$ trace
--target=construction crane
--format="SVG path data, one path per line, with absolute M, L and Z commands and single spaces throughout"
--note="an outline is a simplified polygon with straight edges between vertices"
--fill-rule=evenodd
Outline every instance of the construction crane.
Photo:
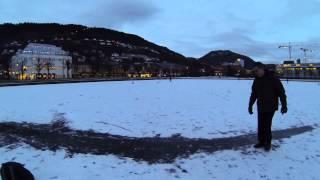
M 304 48 L 300 48 L 300 51 L 301 49 L 304 53 L 304 63 L 307 63 L 307 52 L 312 52 L 312 50 L 310 49 Z
M 292 45 L 289 41 L 288 45 L 281 45 L 277 48 L 288 48 L 289 52 L 289 60 L 293 59 L 292 58 Z

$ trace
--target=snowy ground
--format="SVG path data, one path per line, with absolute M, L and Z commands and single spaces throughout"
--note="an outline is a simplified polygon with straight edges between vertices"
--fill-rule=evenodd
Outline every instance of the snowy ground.
M 7 87 L 0 88 L 0 121 L 8 121 L 46 123 L 54 119 L 63 117 L 70 121 L 71 128 L 80 129 L 93 129 L 97 131 L 137 137 L 154 136 L 158 134 L 162 136 L 168 136 L 179 133 L 183 136 L 209 138 L 233 136 L 256 131 L 256 115 L 248 116 L 247 109 L 252 81 L 242 80 L 190 80 L 175 80 L 171 82 L 167 80 L 115 82 L 71 84 Z M 251 147 L 246 151 L 225 151 L 212 154 L 196 154 L 190 158 L 178 160 L 173 164 L 158 164 L 150 165 L 128 159 L 120 159 L 114 156 L 77 155 L 72 158 L 66 158 L 63 151 L 57 152 L 41 151 L 25 146 L 12 149 L 0 148 L 0 162 L 12 160 L 22 162 L 40 179 L 164 179 L 178 178 L 189 179 L 320 179 L 320 175 L 317 171 L 320 167 L 320 148 L 319 144 L 320 130 L 316 129 L 312 132 L 286 139 L 282 142 L 274 142 L 282 147 L 268 154 L 262 151 L 254 152 Z M 319 124 L 320 94 L 320 84 L 309 82 L 290 82 L 284 84 L 287 91 L 289 113 L 283 116 L 278 113 L 275 115 L 273 129 L 283 129 L 294 126 Z M 71 165 L 73 171 L 69 171 Z
M 0 120 L 7 121 L 46 123 L 62 115 L 71 122 L 71 126 L 77 129 L 93 129 L 97 131 L 123 135 L 140 137 L 160 135 L 167 136 L 178 133 L 188 137 L 205 137 L 209 138 L 221 136 L 229 136 L 235 134 L 240 134 L 256 130 L 256 116 L 248 116 L 247 109 L 252 81 L 240 80 L 175 80 L 171 82 L 167 80 L 156 80 L 154 81 L 139 81 L 69 84 L 10 87 L 0 88 Z M 290 82 L 284 84 L 287 90 L 289 114 L 283 116 L 277 113 L 275 117 L 274 128 L 279 129 L 302 124 L 314 124 L 319 115 L 318 110 L 320 106 L 319 100 L 320 94 L 320 83 L 308 83 Z

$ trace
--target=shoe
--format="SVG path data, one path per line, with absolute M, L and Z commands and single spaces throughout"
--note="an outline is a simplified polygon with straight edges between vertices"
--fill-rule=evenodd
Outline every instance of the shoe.
M 265 144 L 262 143 L 258 143 L 254 145 L 254 148 L 261 148 L 265 147 Z
M 264 147 L 265 152 L 266 151 L 270 151 L 272 147 L 272 145 L 270 144 L 266 144 Z

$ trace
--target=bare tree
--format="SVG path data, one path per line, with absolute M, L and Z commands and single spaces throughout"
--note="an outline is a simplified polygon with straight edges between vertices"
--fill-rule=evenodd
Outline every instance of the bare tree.
M 37 70 L 37 75 L 41 73 L 41 71 L 44 67 L 44 65 L 43 61 L 39 58 L 38 57 L 35 64 L 36 72 Z
M 66 66 L 66 61 L 63 61 L 62 66 L 62 70 L 63 78 L 66 78 L 65 74 Z
M 21 79 L 22 81 L 25 74 L 26 69 L 27 71 L 26 63 L 27 65 L 27 61 L 28 60 L 24 59 L 17 65 L 19 66 L 19 70 L 21 74 Z
M 70 78 L 69 73 L 69 72 L 71 68 L 71 64 L 70 60 L 67 60 L 66 62 L 67 74 L 67 78 Z
M 49 77 L 50 71 L 54 65 L 54 63 L 50 60 L 52 59 L 49 59 L 45 61 L 44 66 L 47 71 L 47 80 Z

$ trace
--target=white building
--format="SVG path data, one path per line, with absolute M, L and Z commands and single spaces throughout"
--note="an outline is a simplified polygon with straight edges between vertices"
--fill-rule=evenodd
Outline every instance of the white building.
M 25 79 L 45 79 L 68 78 L 72 78 L 72 67 L 71 69 L 72 61 L 72 57 L 68 55 L 68 53 L 59 47 L 52 45 L 45 44 L 29 43 L 25 49 L 17 52 L 12 58 L 10 70 L 10 75 L 15 78 L 24 80 Z

